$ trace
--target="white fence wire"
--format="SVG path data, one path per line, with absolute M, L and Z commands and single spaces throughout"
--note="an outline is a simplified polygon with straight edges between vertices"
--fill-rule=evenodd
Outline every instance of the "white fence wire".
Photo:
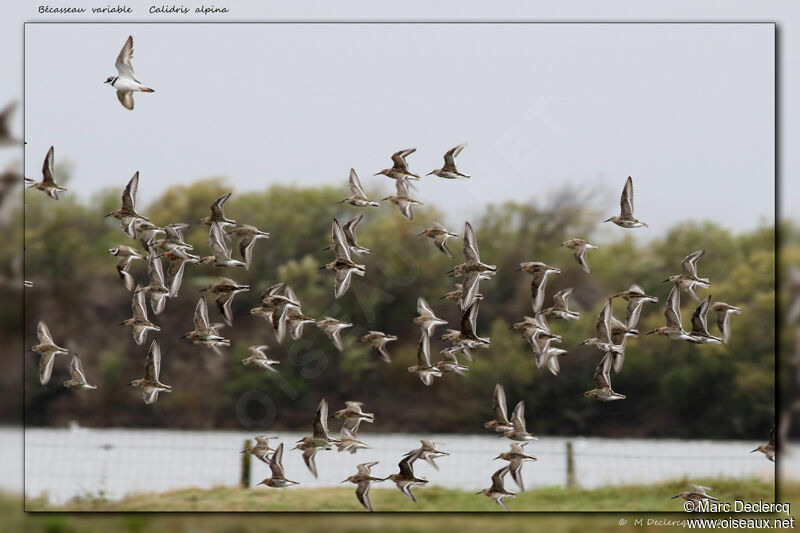
M 239 485 L 241 472 L 241 452 L 244 441 L 253 437 L 251 433 L 219 431 L 132 430 L 119 429 L 32 429 L 25 430 L 25 494 L 29 497 L 45 496 L 54 504 L 81 497 L 119 499 L 130 493 L 159 492 L 189 487 L 204 488 Z M 540 437 L 525 449 L 539 460 L 527 463 L 523 470 L 526 487 L 565 485 L 567 481 L 567 442 L 572 442 L 575 483 L 584 488 L 626 484 L 644 484 L 682 478 L 693 479 L 716 477 L 773 480 L 774 466 L 760 454 L 747 453 L 761 443 L 746 441 L 699 441 Z M 403 454 L 419 446 L 419 437 L 434 440 L 439 448 L 451 454 L 437 460 L 439 471 L 421 461 L 415 463 L 415 474 L 428 479 L 430 485 L 474 491 L 489 486 L 491 474 L 506 463 L 494 458 L 509 447 L 509 441 L 489 435 L 433 435 L 373 434 L 363 425 L 358 437 L 372 447 L 352 455 L 334 450 L 318 452 L 316 460 L 320 478 L 314 478 L 304 464 L 299 450 L 290 450 L 303 435 L 299 433 L 275 433 L 285 445 L 284 464 L 287 477 L 306 487 L 336 486 L 354 472 L 357 464 L 369 461 L 381 461 L 373 470 L 380 478 L 397 471 L 397 464 Z M 267 465 L 253 458 L 251 462 L 250 487 L 270 475 Z M 788 461 L 797 461 L 789 454 Z

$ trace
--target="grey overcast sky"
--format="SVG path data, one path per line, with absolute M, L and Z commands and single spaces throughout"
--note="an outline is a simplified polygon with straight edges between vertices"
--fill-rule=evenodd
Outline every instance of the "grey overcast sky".
M 370 175 L 388 164 L 391 151 L 413 145 L 419 150 L 409 159 L 413 169 L 424 173 L 440 165 L 442 152 L 458 142 L 469 141 L 459 161 L 474 178 L 467 183 L 428 179 L 419 185 L 418 198 L 449 210 L 455 221 L 471 215 L 486 201 L 541 199 L 562 183 L 604 186 L 609 215 L 617 208 L 619 190 L 627 174 L 635 178 L 637 213 L 657 230 L 685 217 L 709 218 L 734 229 L 747 229 L 773 216 L 773 25 L 368 25 L 27 25 L 27 172 L 36 174 L 48 145 L 55 144 L 57 159 L 73 163 L 72 188 L 84 195 L 106 186 L 120 187 L 136 169 L 142 171 L 141 199 L 150 201 L 167 186 L 214 174 L 227 175 L 237 191 L 260 189 L 270 182 L 344 183 L 350 166 L 355 167 L 371 195 L 388 190 L 388 180 Z M 311 11 L 312 4 L 232 3 L 238 19 L 429 19 L 669 19 L 799 20 L 788 2 L 766 2 L 774 17 L 733 1 L 723 15 L 685 1 L 629 8 L 626 2 L 605 1 L 602 14 L 591 1 L 570 3 L 504 4 L 488 7 L 461 2 L 459 12 L 413 3 L 401 10 L 356 2 Z M 137 74 L 159 92 L 136 96 L 137 110 L 125 112 L 103 80 L 114 73 L 113 60 L 128 33 L 135 35 Z M 19 5 L 20 20 L 65 20 L 56 16 L 42 17 Z M 798 166 L 786 149 L 784 173 Z M 788 63 L 783 82 L 796 78 Z M 683 187 L 693 187 L 699 194 L 681 194 Z M 783 119 L 788 131 L 799 121 Z M 784 183 L 783 194 L 798 194 Z
M 372 174 L 388 165 L 391 152 L 414 145 L 419 151 L 408 159 L 414 171 L 425 173 L 441 165 L 442 154 L 453 144 L 469 141 L 458 162 L 473 178 L 468 181 L 423 180 L 416 195 L 424 203 L 435 203 L 459 218 L 478 212 L 484 203 L 542 198 L 565 183 L 614 189 L 606 211 L 618 210 L 618 193 L 627 175 L 634 176 L 637 214 L 657 231 L 685 218 L 709 218 L 735 230 L 749 228 L 773 216 L 774 132 L 774 27 L 769 24 L 681 25 L 562 24 L 558 25 L 277 24 L 267 25 L 119 25 L 32 24 L 26 29 L 26 162 L 28 175 L 36 175 L 49 144 L 55 145 L 57 156 L 74 163 L 71 189 L 82 196 L 108 186 L 121 188 L 135 170 L 141 171 L 140 198 L 145 203 L 171 185 L 210 175 L 226 175 L 239 193 L 278 182 L 308 185 L 345 182 L 350 166 L 358 171 L 368 192 L 391 184 Z M 104 78 L 115 73 L 112 62 L 129 32 L 134 35 L 136 75 L 158 92 L 137 96 L 133 113 L 121 108 Z

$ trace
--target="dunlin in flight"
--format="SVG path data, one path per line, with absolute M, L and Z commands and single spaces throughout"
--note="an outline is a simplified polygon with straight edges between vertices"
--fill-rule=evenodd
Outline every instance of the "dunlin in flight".
M 361 255 L 370 253 L 369 249 L 359 245 L 356 240 L 357 225 L 364 219 L 363 213 L 347 221 L 342 227 L 343 232 L 348 246 L 351 252 Z
M 63 385 L 70 390 L 92 390 L 97 389 L 97 387 L 88 383 L 85 376 L 80 359 L 78 354 L 73 354 L 69 367 L 70 379 L 64 382 Z
M 630 175 L 627 179 L 621 195 L 620 206 L 620 215 L 614 215 L 603 222 L 612 222 L 617 225 L 624 228 L 630 228 L 647 227 L 647 224 L 638 220 L 634 216 L 634 201 L 633 184 Z
M 688 510 L 700 511 L 698 504 L 704 500 L 719 501 L 718 498 L 708 495 L 707 491 L 714 490 L 709 487 L 691 484 L 688 488 L 688 490 L 680 493 L 672 497 L 672 499 L 680 498 L 695 505 L 695 509 L 686 509 Z
M 257 240 L 262 239 L 268 239 L 271 234 L 260 230 L 254 226 L 245 224 L 237 224 L 226 234 L 230 235 L 232 234 L 240 237 L 239 247 L 240 253 L 245 263 L 245 267 L 248 271 L 252 262 L 253 249 Z
M 769 439 L 768 444 L 760 445 L 755 449 L 750 452 L 759 452 L 763 453 L 766 458 L 770 461 L 774 463 L 776 455 L 776 428 L 774 424 L 770 431 L 769 435 Z
M 151 404 L 157 401 L 159 392 L 171 392 L 173 387 L 163 384 L 160 380 L 161 353 L 160 346 L 156 338 L 152 342 L 147 355 L 145 367 L 145 373 L 143 379 L 138 379 L 133 381 L 128 385 L 142 389 L 144 404 Z
M 296 485 L 300 483 L 288 480 L 285 475 L 282 463 L 282 457 L 285 444 L 281 443 L 270 457 L 269 464 L 271 472 L 271 477 L 263 480 L 257 484 L 261 485 L 262 484 L 274 488 L 283 488 L 292 485 Z
M 362 421 L 370 423 L 374 423 L 374 413 L 366 413 L 362 411 L 363 402 L 347 401 L 346 400 L 344 409 L 339 410 L 334 413 L 335 418 L 341 420 L 352 428 L 358 428 L 358 426 Z
M 475 494 L 482 494 L 494 500 L 504 511 L 508 511 L 507 507 L 506 507 L 502 500 L 507 497 L 514 497 L 516 493 L 506 490 L 504 486 L 504 477 L 508 470 L 507 466 L 496 471 L 492 476 L 492 483 L 491 487 L 485 489 Z
M 727 343 L 730 339 L 731 328 L 730 325 L 730 320 L 731 314 L 741 314 L 742 310 L 739 308 L 723 302 L 713 302 L 710 307 L 716 314 L 717 320 L 717 325 L 722 335 L 723 342 Z
M 236 294 L 249 291 L 250 285 L 241 285 L 228 278 L 220 278 L 220 281 L 200 290 L 202 291 L 208 291 L 216 295 L 215 302 L 219 311 L 223 315 L 225 322 L 229 327 L 233 326 L 232 302 Z
M 188 229 L 191 225 L 183 223 L 173 223 L 163 227 L 165 237 L 154 241 L 153 244 L 161 248 L 166 252 L 170 252 L 186 259 L 190 258 L 188 251 L 193 250 L 193 246 L 185 242 L 182 231 Z
M 664 314 L 666 321 L 666 325 L 655 329 L 647 333 L 649 335 L 655 333 L 676 340 L 687 340 L 691 341 L 692 337 L 682 329 L 682 321 L 680 311 L 680 296 L 679 287 L 676 283 L 672 288 L 667 298 L 665 306 Z
M 248 266 L 244 262 L 232 259 L 231 251 L 228 247 L 225 240 L 225 236 L 220 225 L 216 221 L 211 223 L 209 233 L 209 245 L 213 255 L 202 258 L 201 262 L 205 264 L 210 264 L 220 268 L 229 267 L 244 267 Z
M 614 345 L 622 347 L 620 351 L 612 352 L 612 365 L 615 371 L 618 373 L 620 372 L 624 362 L 624 351 L 628 336 L 629 337 L 638 336 L 639 332 L 635 329 L 629 329 L 626 324 L 611 315 L 610 322 L 611 340 Z
M 575 290 L 572 288 L 566 288 L 559 291 L 553 295 L 553 306 L 542 310 L 545 315 L 563 319 L 577 319 L 581 316 L 579 312 L 569 310 L 568 305 L 568 300 L 570 296 Z
M 208 316 L 208 311 L 206 302 L 204 298 L 200 298 L 196 306 L 194 316 L 194 329 L 181 336 L 196 344 L 207 346 L 218 354 L 222 354 L 218 346 L 230 346 L 230 340 L 225 338 L 219 334 L 218 329 L 210 324 Z
M 614 352 L 618 353 L 622 352 L 622 347 L 613 343 L 611 331 L 611 299 L 608 299 L 603 306 L 596 322 L 596 337 L 590 338 L 582 342 L 581 345 L 587 344 L 592 345 L 605 352 Z
M 395 184 L 396 190 L 396 194 L 385 197 L 380 201 L 389 200 L 397 206 L 404 217 L 410 220 L 413 220 L 413 205 L 422 205 L 422 203 L 410 196 L 409 185 L 406 179 L 398 179 Z
M 520 401 L 515 407 L 511 419 L 511 428 L 504 433 L 503 436 L 509 439 L 517 441 L 539 440 L 537 437 L 529 433 L 526 429 L 524 405 L 524 401 Z
M 307 436 L 296 442 L 317 448 L 330 448 L 331 444 L 337 443 L 336 439 L 331 438 L 329 434 L 328 423 L 328 406 L 327 401 L 323 398 L 318 405 L 315 413 L 315 417 L 312 426 L 313 431 L 311 436 Z
M 281 331 L 281 323 L 288 330 L 293 340 L 299 340 L 302 336 L 305 324 L 316 324 L 316 320 L 303 314 L 300 309 L 292 305 L 284 305 L 281 315 L 281 320 L 276 337 L 280 339 L 279 342 L 282 342 L 282 338 L 285 336 L 285 332 Z
M 371 475 L 371 468 L 378 464 L 378 461 L 375 461 L 357 465 L 357 474 L 348 477 L 344 482 L 349 482 L 357 485 L 356 491 L 356 495 L 359 501 L 368 512 L 373 510 L 369 495 L 371 483 L 377 481 L 384 481 L 385 479 L 375 477 Z
M 437 449 L 435 442 L 424 439 L 420 439 L 421 446 L 418 448 L 406 453 L 405 456 L 411 457 L 409 463 L 413 463 L 418 459 L 422 459 L 432 466 L 437 470 L 440 470 L 434 459 L 451 455 L 448 453 Z
M 225 216 L 223 208 L 224 204 L 228 200 L 232 193 L 228 192 L 216 199 L 212 204 L 210 208 L 211 214 L 200 219 L 197 223 L 202 223 L 210 226 L 215 222 L 222 226 L 233 225 L 237 224 L 235 220 L 229 219 Z
M 690 332 L 691 342 L 702 344 L 709 343 L 720 344 L 723 340 L 709 334 L 707 327 L 707 314 L 710 307 L 711 299 L 711 295 L 708 296 L 702 300 L 693 313 L 691 318 L 692 326 L 692 331 Z
M 451 270 L 452 276 L 464 277 L 460 303 L 461 311 L 466 310 L 477 298 L 479 291 L 479 283 L 481 279 L 487 279 L 486 276 L 490 276 L 497 272 L 497 266 L 485 264 L 481 260 L 477 240 L 471 224 L 467 221 L 465 225 L 462 247 L 465 261 L 455 267 Z
M 420 236 L 424 235 L 434 240 L 434 243 L 438 249 L 448 256 L 453 257 L 452 253 L 449 249 L 446 244 L 447 239 L 451 237 L 458 237 L 458 234 L 448 231 L 441 223 L 435 223 L 417 235 Z
M 431 337 L 434 333 L 435 328 L 440 325 L 444 325 L 448 322 L 437 317 L 428 303 L 423 297 L 418 297 L 417 304 L 417 311 L 418 315 L 412 319 L 413 323 L 420 327 L 423 333 Z
M 417 349 L 417 364 L 408 368 L 409 373 L 416 373 L 426 386 L 431 386 L 434 377 L 441 377 L 442 375 L 438 369 L 432 365 L 430 355 L 430 339 L 427 333 L 423 330 Z
M 45 385 L 49 382 L 53 368 L 56 355 L 68 355 L 69 351 L 65 348 L 62 348 L 55 344 L 47 326 L 43 321 L 39 321 L 37 325 L 37 331 L 38 343 L 31 348 L 33 352 L 40 354 L 39 368 L 40 380 L 41 385 Z
M 160 233 L 165 233 L 164 229 L 157 227 L 149 221 L 143 219 L 133 218 L 133 225 L 135 234 L 145 251 L 148 251 L 153 246 L 156 239 L 154 238 Z M 123 222 L 123 227 L 131 221 L 127 220 Z
M 131 328 L 134 341 L 137 345 L 141 345 L 146 341 L 148 331 L 160 331 L 160 327 L 149 321 L 145 301 L 145 293 L 138 284 L 133 294 L 131 307 L 132 311 L 132 317 L 119 324 Z
M 531 292 L 532 306 L 534 314 L 540 313 L 543 305 L 547 280 L 550 274 L 560 274 L 560 268 L 552 267 L 540 262 L 525 262 L 520 264 L 518 271 L 523 271 L 532 275 L 531 288 Z
M 51 145 L 45 157 L 42 168 L 42 180 L 37 182 L 29 178 L 24 178 L 28 184 L 28 188 L 33 188 L 43 192 L 53 199 L 58 200 L 58 191 L 67 191 L 68 189 L 59 185 L 55 182 L 54 167 L 53 163 L 54 157 L 54 147 Z
M 442 373 L 447 373 L 452 372 L 460 375 L 464 375 L 464 373 L 470 369 L 467 366 L 460 364 L 457 358 L 457 352 L 462 350 L 455 348 L 448 348 L 440 351 L 440 355 L 442 355 L 443 359 L 435 363 L 433 366 Z
M 504 389 L 501 384 L 497 383 L 494 389 L 492 398 L 493 402 L 493 419 L 485 423 L 484 427 L 499 433 L 504 433 L 508 431 L 513 430 L 513 426 L 507 415 L 507 403 Z
M 311 474 L 316 478 L 318 478 L 318 469 L 315 460 L 316 455 L 320 447 L 314 446 L 314 445 L 304 441 L 300 441 L 293 449 L 298 449 L 302 451 L 302 457 L 305 464 Z M 326 447 L 325 449 L 330 449 Z
M 269 437 L 265 436 L 257 436 L 255 437 L 256 444 L 246 448 L 240 453 L 249 453 L 263 462 L 269 463 L 270 452 L 274 450 L 270 447 L 269 442 L 271 440 L 277 439 L 277 436 L 273 436 Z
M 470 178 L 470 175 L 461 172 L 456 168 L 455 159 L 461 152 L 468 143 L 464 143 L 456 146 L 447 151 L 444 156 L 444 167 L 432 171 L 427 175 L 435 175 L 441 178 L 450 179 Z
M 317 322 L 316 325 L 325 332 L 326 335 L 330 338 L 334 345 L 339 351 L 343 351 L 344 347 L 340 335 L 341 330 L 347 328 L 352 327 L 352 323 L 345 322 L 329 317 L 325 317 L 325 318 Z
M 16 101 L 12 101 L 4 107 L 0 113 L 0 146 L 5 146 L 19 144 L 21 141 L 14 136 L 11 130 L 11 118 L 18 105 Z
M 634 284 L 628 290 L 615 294 L 611 299 L 620 297 L 627 301 L 625 325 L 629 329 L 636 329 L 644 303 L 657 303 L 659 298 L 647 295 L 640 286 Z
M 383 360 L 387 363 L 391 363 L 391 356 L 386 347 L 386 344 L 397 340 L 396 336 L 387 334 L 379 331 L 370 331 L 360 338 L 361 342 L 368 343 L 376 350 L 377 350 Z
M 472 345 L 490 345 L 490 339 L 477 336 L 477 329 L 476 325 L 477 321 L 478 310 L 480 302 L 479 300 L 475 300 L 466 310 L 463 314 L 460 325 L 461 326 L 459 340 L 462 343 L 469 343 Z
M 569 239 L 560 245 L 569 248 L 572 252 L 575 259 L 584 271 L 587 273 L 591 272 L 590 267 L 586 258 L 587 251 L 590 249 L 596 249 L 596 246 L 582 239 Z
M 170 291 L 165 282 L 162 262 L 160 256 L 151 248 L 149 253 L 148 262 L 148 268 L 149 284 L 136 290 L 148 294 L 152 311 L 156 315 L 160 314 L 164 309 L 166 304 L 166 298 L 170 295 Z
M 682 289 L 686 290 L 694 300 L 699 302 L 700 298 L 695 291 L 695 287 L 710 288 L 710 281 L 706 278 L 700 278 L 697 274 L 697 261 L 704 255 L 705 251 L 701 249 L 693 252 L 685 257 L 682 261 L 682 274 L 672 276 L 662 281 L 667 282 L 671 282 L 677 285 Z
M 391 156 L 394 165 L 390 168 L 381 170 L 374 175 L 384 175 L 393 179 L 400 181 L 407 179 L 413 179 L 418 180 L 419 176 L 410 172 L 405 158 L 416 151 L 416 148 L 411 148 L 398 151 Z
M 363 442 L 357 439 L 353 429 L 351 429 L 345 424 L 343 424 L 340 433 L 339 441 L 336 444 L 338 452 L 347 451 L 352 454 L 356 453 L 358 449 L 367 449 L 370 447 Z
M 169 294 L 171 298 L 177 297 L 182 281 L 186 263 L 191 263 L 195 264 L 199 263 L 201 258 L 197 256 L 176 251 L 170 251 L 162 253 L 161 257 L 167 259 L 169 263 L 166 274 L 166 278 L 169 288 Z
M 325 265 L 322 269 L 332 270 L 335 274 L 334 294 L 335 298 L 341 297 L 349 288 L 351 282 L 351 278 L 353 273 L 364 276 L 366 270 L 364 264 L 357 264 L 352 261 L 350 253 L 350 248 L 343 230 L 338 221 L 334 219 L 332 225 L 332 246 L 335 256 L 335 260 Z
M 148 221 L 147 217 L 140 214 L 135 210 L 135 204 L 139 181 L 139 173 L 137 170 L 124 188 L 121 198 L 121 207 L 106 214 L 105 217 L 113 217 L 121 221 L 121 226 L 124 232 L 131 238 L 136 239 L 136 233 L 134 224 L 136 220 L 141 220 Z
M 462 298 L 463 292 L 463 283 L 454 283 L 455 290 L 447 292 L 446 294 L 440 297 L 440 299 L 446 299 L 455 301 L 460 302 Z M 479 300 L 483 299 L 483 295 L 479 293 L 474 294 L 474 298 Z
M 251 355 L 241 361 L 244 366 L 260 368 L 274 372 L 278 372 L 278 370 L 273 366 L 281 363 L 280 362 L 269 358 L 267 354 L 269 347 L 268 345 L 258 345 L 254 346 L 250 346 L 248 350 Z
M 606 401 L 621 400 L 626 398 L 626 396 L 615 392 L 611 387 L 610 375 L 610 371 L 612 364 L 612 352 L 607 352 L 604 356 L 594 372 L 593 378 L 595 382 L 595 388 L 584 393 L 584 397 L 595 400 Z
M 411 487 L 415 485 L 423 485 L 428 483 L 427 479 L 418 478 L 414 475 L 413 468 L 411 461 L 411 457 L 410 455 L 403 458 L 398 465 L 399 469 L 399 473 L 391 475 L 383 479 L 393 481 L 398 489 L 405 495 L 414 502 L 417 502 L 411 491 Z
M 508 472 L 521 491 L 525 491 L 522 476 L 522 468 L 524 461 L 528 460 L 537 461 L 537 458 L 526 454 L 523 447 L 527 445 L 527 441 L 520 443 L 511 443 L 509 451 L 500 454 L 494 459 L 501 459 L 509 461 L 508 468 Z
M 376 207 L 380 205 L 378 202 L 371 201 L 366 195 L 357 174 L 355 170 L 351 168 L 349 178 L 349 187 L 352 194 L 338 203 L 349 203 L 349 204 L 357 207 L 374 206 Z

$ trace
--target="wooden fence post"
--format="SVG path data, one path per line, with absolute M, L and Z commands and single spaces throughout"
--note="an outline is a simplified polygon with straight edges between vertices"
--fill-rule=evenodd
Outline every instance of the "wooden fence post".
M 572 488 L 576 485 L 575 480 L 575 471 L 573 449 L 573 443 L 570 441 L 566 441 L 566 484 L 568 488 Z
M 248 488 L 250 483 L 251 454 L 246 452 L 241 454 L 242 456 L 240 478 L 240 483 L 243 488 Z M 251 440 L 247 438 L 244 442 L 244 450 L 245 450 L 251 447 Z

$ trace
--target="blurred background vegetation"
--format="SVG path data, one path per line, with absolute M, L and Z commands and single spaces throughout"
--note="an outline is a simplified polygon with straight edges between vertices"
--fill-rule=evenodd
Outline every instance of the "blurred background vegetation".
M 510 406 L 524 398 L 529 431 L 549 435 L 702 438 L 765 438 L 775 416 L 775 227 L 769 224 L 739 235 L 702 219 L 680 222 L 650 241 L 633 231 L 599 224 L 608 215 L 590 201 L 596 191 L 565 189 L 549 198 L 490 205 L 472 220 L 484 261 L 498 266 L 499 274 L 480 286 L 484 296 L 478 320 L 479 334 L 491 337 L 492 347 L 476 351 L 467 376 L 446 375 L 427 388 L 406 368 L 415 362 L 418 330 L 411 322 L 420 295 L 457 330 L 461 315 L 455 302 L 438 299 L 453 286 L 446 272 L 461 260 L 460 239 L 450 240 L 455 259 L 442 255 L 428 238 L 416 236 L 431 222 L 445 218 L 435 205 L 420 206 L 410 222 L 386 201 L 380 208 L 360 209 L 336 203 L 347 195 L 345 187 L 300 188 L 275 184 L 260 192 L 234 193 L 224 208 L 228 217 L 271 233 L 271 239 L 257 242 L 250 271 L 187 265 L 179 298 L 168 301 L 165 312 L 151 319 L 161 327 L 162 380 L 175 388 L 152 406 L 144 406 L 139 393 L 123 386 L 142 374 L 147 345 L 135 346 L 128 329 L 116 325 L 130 315 L 130 295 L 121 284 L 108 249 L 123 244 L 142 247 L 124 235 L 116 220 L 101 216 L 118 206 L 123 180 L 87 201 L 69 191 L 57 203 L 34 191 L 26 192 L 25 275 L 36 287 L 26 291 L 24 340 L 11 321 L 0 321 L 6 343 L 33 346 L 37 322 L 44 319 L 58 343 L 80 353 L 89 382 L 99 385 L 98 391 L 72 393 L 60 385 L 67 375 L 67 359 L 59 360 L 49 386 L 39 386 L 36 354 L 25 354 L 25 422 L 32 426 L 62 426 L 73 420 L 87 426 L 243 429 L 237 408 L 251 419 L 265 418 L 264 407 L 256 401 L 236 405 L 247 391 L 263 391 L 276 406 L 271 430 L 306 429 L 321 396 L 335 409 L 346 400 L 361 400 L 379 419 L 372 431 L 477 433 L 491 416 L 491 392 L 497 381 L 505 385 Z M 731 344 L 699 346 L 642 334 L 663 324 L 663 302 L 670 288 L 663 280 L 680 271 L 681 258 L 700 247 L 707 250 L 699 265 L 700 275 L 711 278 L 713 299 L 741 307 L 744 314 L 733 317 Z M 604 405 L 583 398 L 602 353 L 577 344 L 594 334 L 594 323 L 604 299 L 634 283 L 660 298 L 659 305 L 646 304 L 639 326 L 642 336 L 629 340 L 623 372 L 612 376 L 614 388 L 629 399 Z M 549 321 L 569 353 L 562 358 L 559 377 L 537 369 L 528 343 L 508 326 L 530 313 L 530 276 L 516 271 L 519 262 L 536 260 L 560 267 L 563 273 L 549 278 L 545 307 L 559 288 L 574 287 L 570 305 L 582 313 L 580 321 Z M 328 315 L 355 323 L 343 333 L 345 352 L 338 352 L 319 329 L 307 326 L 303 339 L 278 345 L 268 324 L 248 312 L 258 304 L 260 291 L 280 280 L 292 286 L 302 302 L 304 313 L 318 319 Z M 193 309 L 203 289 L 222 274 L 252 287 L 233 301 L 234 327 L 223 330 L 233 343 L 222 358 L 178 338 L 192 327 Z M 363 212 L 366 216 L 358 229 L 358 242 L 373 252 L 358 259 L 367 264 L 367 276 L 355 279 L 348 293 L 334 301 L 332 274 L 318 269 L 328 261 L 331 218 L 344 221 Z M 221 177 L 169 189 L 158 200 L 140 208 L 156 225 L 196 221 L 207 214 L 211 201 L 233 188 Z M 280 378 L 240 365 L 252 344 L 270 344 L 279 364 Z M 394 361 L 386 365 L 357 338 L 373 328 L 399 336 L 389 347 Z M 585 274 L 561 242 L 575 236 L 601 245 L 588 253 L 593 274 Z M 196 224 L 185 234 L 199 255 L 208 255 L 208 227 Z M 130 272 L 144 284 L 147 278 L 146 261 L 133 262 Z M 800 246 L 784 250 L 782 260 L 800 264 Z M 685 326 L 696 304 L 682 293 Z M 624 319 L 624 301 L 615 302 L 614 315 Z M 451 231 L 463 233 L 463 220 L 449 224 Z M 446 344 L 436 339 L 432 347 L 433 357 Z M 211 321 L 222 321 L 215 307 L 210 304 Z M 16 393 L 17 384 L 3 380 L 3 388 Z M 709 329 L 716 334 L 713 313 L 709 313 Z M 266 424 L 244 427 L 256 431 L 267 429 Z M 794 346 L 787 333 L 780 341 Z

